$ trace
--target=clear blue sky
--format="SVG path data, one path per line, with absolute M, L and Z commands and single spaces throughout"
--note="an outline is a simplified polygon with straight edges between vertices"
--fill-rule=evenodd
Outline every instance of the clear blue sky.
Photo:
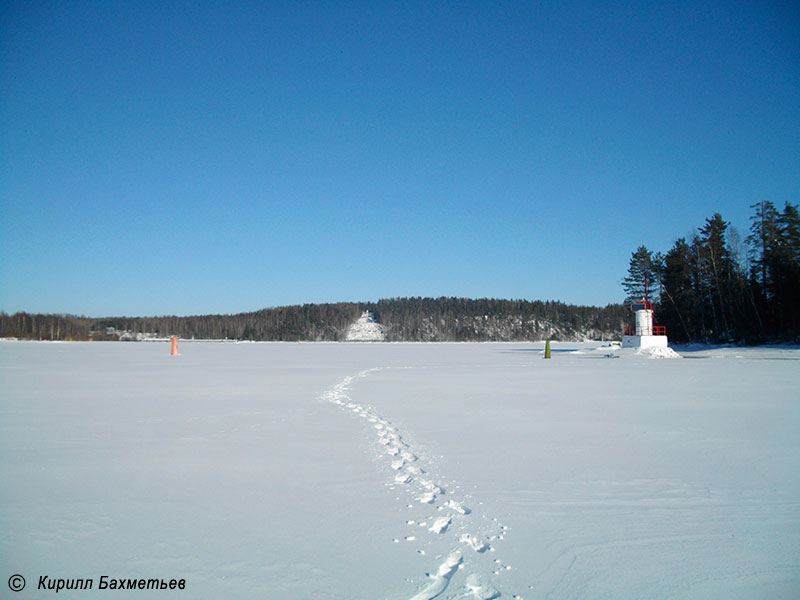
M 620 284 L 632 252 L 641 244 L 662 252 L 718 211 L 746 236 L 752 204 L 766 198 L 779 206 L 800 201 L 800 5 L 797 1 L 711 2 L 163 2 L 3 1 L 0 10 L 0 309 L 96 316 L 229 313 L 295 303 L 374 300 L 399 296 L 451 296 L 542 299 L 600 305 L 623 300 Z

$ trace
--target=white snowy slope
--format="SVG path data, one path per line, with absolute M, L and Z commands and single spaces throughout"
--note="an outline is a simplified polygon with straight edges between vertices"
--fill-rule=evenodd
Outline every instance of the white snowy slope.
M 35 589 L 39 577 L 95 579 L 92 597 L 116 597 L 120 592 L 96 590 L 100 577 L 186 579 L 185 598 L 433 599 L 559 598 L 796 598 L 800 589 L 800 367 L 800 349 L 678 348 L 684 360 L 652 360 L 636 354 L 610 360 L 593 344 L 553 344 L 553 359 L 542 360 L 542 344 L 263 344 L 181 343 L 179 356 L 169 357 L 169 344 L 0 342 L 0 566 L 6 577 L 18 573 L 28 580 L 24 598 L 52 598 L 53 591 Z M 135 591 L 136 598 L 164 597 L 165 592 Z M 87 592 L 62 590 L 58 596 L 85 598 Z
M 369 311 L 364 311 L 357 321 L 350 326 L 346 335 L 346 341 L 385 341 L 385 333 L 381 324 L 377 322 L 373 314 Z

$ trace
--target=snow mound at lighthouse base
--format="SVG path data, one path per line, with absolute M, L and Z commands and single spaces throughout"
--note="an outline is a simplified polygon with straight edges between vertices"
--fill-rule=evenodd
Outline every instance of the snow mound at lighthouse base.
M 637 350 L 636 354 L 655 359 L 660 358 L 682 358 L 681 355 L 676 352 L 671 348 L 667 347 L 644 347 Z
M 346 335 L 346 341 L 385 341 L 385 333 L 381 324 L 377 322 L 373 314 L 369 311 L 364 311 L 358 320 L 351 325 Z
M 682 358 L 682 356 L 671 348 L 654 346 L 646 347 L 626 347 L 618 345 L 612 345 L 611 347 L 602 346 L 593 353 L 601 353 L 605 356 L 611 358 L 629 357 L 631 358 L 635 357 L 653 359 L 671 359 Z

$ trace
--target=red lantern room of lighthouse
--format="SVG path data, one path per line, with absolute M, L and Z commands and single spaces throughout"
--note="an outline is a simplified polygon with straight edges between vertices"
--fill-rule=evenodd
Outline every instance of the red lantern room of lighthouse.
M 625 328 L 622 338 L 622 348 L 635 348 L 668 347 L 668 343 L 665 326 L 653 326 L 653 306 L 648 297 L 647 286 L 645 283 L 645 297 L 640 301 L 631 304 L 631 309 L 634 313 L 634 325 Z

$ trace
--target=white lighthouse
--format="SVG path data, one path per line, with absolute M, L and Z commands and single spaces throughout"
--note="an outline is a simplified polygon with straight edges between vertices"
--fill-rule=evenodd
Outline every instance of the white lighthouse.
M 668 348 L 668 342 L 665 327 L 653 325 L 653 309 L 652 304 L 646 298 L 638 302 L 635 302 L 630 306 L 635 316 L 634 327 L 626 327 L 622 340 L 622 348 Z

